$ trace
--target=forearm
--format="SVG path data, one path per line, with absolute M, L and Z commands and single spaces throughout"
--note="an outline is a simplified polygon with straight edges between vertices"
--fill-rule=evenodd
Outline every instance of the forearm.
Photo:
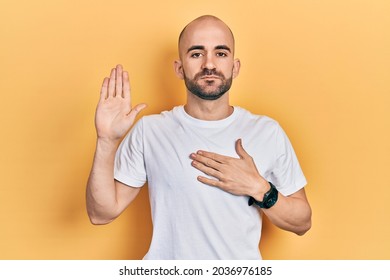
M 98 138 L 92 169 L 88 180 L 86 194 L 87 209 L 90 219 L 93 224 L 103 224 L 111 222 L 114 219 L 127 207 L 139 192 L 140 188 L 133 188 L 114 180 L 114 163 L 116 151 L 119 145 L 120 141 L 131 128 L 138 113 L 146 107 L 146 104 L 139 104 L 133 107 L 131 105 L 129 77 L 127 71 L 123 71 L 122 65 L 118 65 L 111 70 L 110 77 L 103 80 L 100 97 L 95 116 L 95 122 Z
M 92 169 L 87 183 L 86 200 L 88 214 L 92 223 L 97 224 L 110 222 L 116 215 L 117 202 L 114 175 L 114 163 L 115 155 L 118 144 L 97 139 L 97 141 L 95 154 Z
M 293 232 L 299 235 L 303 235 L 305 233 L 310 229 L 311 225 L 311 210 L 310 206 L 307 201 L 303 189 L 296 194 L 292 196 L 283 196 L 280 192 L 278 195 L 278 199 L 274 206 L 268 209 L 262 209 L 262 210 L 272 223 L 282 229 Z

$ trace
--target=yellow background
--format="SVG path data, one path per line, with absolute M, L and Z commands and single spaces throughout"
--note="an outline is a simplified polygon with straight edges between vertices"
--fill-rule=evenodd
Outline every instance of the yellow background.
M 303 238 L 280 230 L 266 221 L 261 247 L 264 259 L 390 259 L 390 253 L 390 52 L 390 0 L 273 1 L 178 1 L 104 1 L 0 0 L 0 118 L 1 122 L 0 153 L 0 259 L 141 259 L 148 248 L 151 236 L 151 222 L 146 188 L 124 214 L 110 225 L 98 227 L 90 225 L 85 209 L 85 186 L 91 165 L 95 144 L 94 113 L 102 80 L 117 63 L 122 63 L 130 73 L 134 103 L 145 102 L 150 106 L 142 114 L 152 114 L 184 102 L 184 86 L 174 75 L 172 63 L 176 56 L 177 36 L 185 24 L 202 14 L 213 14 L 223 19 L 232 29 L 236 37 L 236 53 L 242 63 L 241 73 L 234 83 L 231 93 L 232 103 L 278 120 L 289 135 L 309 183 L 306 190 L 313 209 L 313 227 Z

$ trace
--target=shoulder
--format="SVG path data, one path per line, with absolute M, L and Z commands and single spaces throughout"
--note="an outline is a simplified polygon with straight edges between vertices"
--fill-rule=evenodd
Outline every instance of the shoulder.
M 254 127 L 257 127 L 263 129 L 272 130 L 276 132 L 277 131 L 281 128 L 279 122 L 269 116 L 257 114 L 253 113 L 246 109 L 239 107 L 235 107 L 235 110 L 238 110 L 240 122 L 247 122 L 251 123 Z
M 142 117 L 141 120 L 148 123 L 151 122 L 157 122 L 166 121 L 174 118 L 175 114 L 175 112 L 181 107 L 174 107 L 174 108 L 170 110 L 166 110 L 156 114 L 147 115 Z
M 140 118 L 136 125 L 139 129 L 143 131 L 143 134 L 154 134 L 159 133 L 162 131 L 170 131 L 178 127 L 178 121 L 175 112 L 177 107 L 175 107 L 171 110 L 167 111 L 163 111 L 158 114 L 153 114 L 144 116 Z

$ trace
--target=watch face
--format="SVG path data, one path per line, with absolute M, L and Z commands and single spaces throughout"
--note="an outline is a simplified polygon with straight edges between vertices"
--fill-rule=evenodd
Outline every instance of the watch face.
M 278 192 L 275 186 L 270 182 L 269 182 L 271 186 L 271 189 L 267 192 L 264 194 L 263 201 L 258 201 L 256 200 L 252 197 L 250 197 L 248 201 L 248 205 L 250 206 L 254 204 L 261 208 L 268 209 L 274 205 L 277 201 L 278 197 Z
M 276 202 L 278 197 L 278 192 L 275 186 L 271 183 L 270 182 L 271 188 L 270 192 L 266 193 L 266 194 L 264 197 L 263 203 L 263 207 L 266 209 L 268 209 L 273 206 Z

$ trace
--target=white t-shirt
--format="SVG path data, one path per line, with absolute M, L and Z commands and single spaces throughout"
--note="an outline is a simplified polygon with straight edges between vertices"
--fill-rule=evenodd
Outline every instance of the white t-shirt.
M 152 115 L 141 118 L 122 142 L 117 152 L 115 164 L 115 179 L 129 186 L 140 187 L 148 181 L 153 227 L 153 235 L 149 251 L 143 259 L 262 259 L 258 247 L 261 235 L 262 222 L 259 210 L 253 206 L 248 206 L 248 196 L 235 196 L 220 189 L 197 182 L 197 176 L 205 174 L 191 166 L 190 154 L 199 150 L 204 150 L 238 158 L 235 148 L 235 143 L 240 137 L 245 150 L 252 156 L 261 175 L 273 183 L 282 195 L 289 195 L 304 187 L 306 181 L 289 140 L 277 122 L 267 117 L 254 115 L 239 107 L 234 107 L 234 112 L 226 119 L 215 121 L 205 121 L 193 118 L 186 113 L 182 105 L 170 111 L 165 111 L 158 115 Z

